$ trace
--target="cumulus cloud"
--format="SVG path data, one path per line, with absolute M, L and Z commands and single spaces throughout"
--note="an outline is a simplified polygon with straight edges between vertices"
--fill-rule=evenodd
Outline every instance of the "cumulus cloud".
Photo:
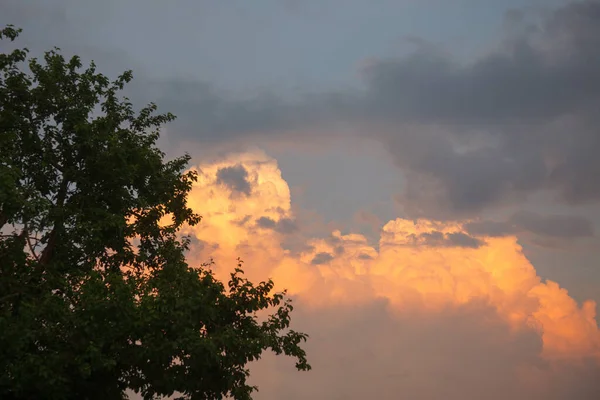
M 297 302 L 295 328 L 310 332 L 309 355 L 314 361 L 315 372 L 294 375 L 292 365 L 281 359 L 269 357 L 252 366 L 254 382 L 264 389 L 258 398 L 323 399 L 337 398 L 359 399 L 378 394 L 377 398 L 392 399 L 399 395 L 427 399 L 447 398 L 534 399 L 594 398 L 600 391 L 597 379 L 600 368 L 600 333 L 596 320 L 596 305 L 592 300 L 579 305 L 558 283 L 541 280 L 514 237 L 491 235 L 473 238 L 463 222 L 394 219 L 384 225 L 376 247 L 361 234 L 334 231 L 324 238 L 307 238 L 303 251 L 294 254 L 281 246 L 284 233 L 273 229 L 279 220 L 294 219 L 289 190 L 274 160 L 262 153 L 231 155 L 220 162 L 198 165 L 201 175 L 190 196 L 190 204 L 204 215 L 203 222 L 188 232 L 204 243 L 219 243 L 218 247 L 194 246 L 189 258 L 199 262 L 210 257 L 216 261 L 216 273 L 226 276 L 238 255 L 245 260 L 247 274 L 254 279 L 273 278 L 279 290 L 286 287 Z M 230 197 L 230 190 L 217 182 L 217 171 L 235 165 L 244 165 L 252 189 L 245 199 Z M 247 215 L 264 215 L 263 224 L 239 223 Z

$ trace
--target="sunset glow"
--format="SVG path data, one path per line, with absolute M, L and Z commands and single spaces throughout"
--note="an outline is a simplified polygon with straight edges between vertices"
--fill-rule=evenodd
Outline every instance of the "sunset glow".
M 191 195 L 190 204 L 204 216 L 203 222 L 189 232 L 203 244 L 193 246 L 190 256 L 198 262 L 214 257 L 217 272 L 225 278 L 238 255 L 244 259 L 249 277 L 262 280 L 273 278 L 280 289 L 285 288 L 311 307 L 324 307 L 333 304 L 360 304 L 382 298 L 388 301 L 393 311 L 399 313 L 408 310 L 436 314 L 453 307 L 479 302 L 489 304 L 512 330 L 531 330 L 541 336 L 543 343 L 542 358 L 563 360 L 595 357 L 600 363 L 600 333 L 596 320 L 596 303 L 590 300 L 579 306 L 558 283 L 542 280 L 524 255 L 516 237 L 481 237 L 478 246 L 447 243 L 441 241 L 428 243 L 424 237 L 442 238 L 468 234 L 459 223 L 448 224 L 424 220 L 412 221 L 400 219 L 389 221 L 382 228 L 377 250 L 362 234 L 333 232 L 328 239 L 307 239 L 305 251 L 293 252 L 281 246 L 283 234 L 273 228 L 281 221 L 292 218 L 290 191 L 275 161 L 264 154 L 235 154 L 220 163 L 197 166 L 201 176 Z M 241 165 L 245 170 L 250 189 L 247 195 L 240 194 L 217 182 L 217 170 Z M 273 227 L 260 227 L 256 221 L 262 218 L 272 221 Z

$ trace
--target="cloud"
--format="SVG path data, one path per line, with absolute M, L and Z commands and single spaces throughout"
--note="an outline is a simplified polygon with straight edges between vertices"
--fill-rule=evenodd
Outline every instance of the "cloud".
M 300 143 L 313 142 L 328 136 L 365 136 L 384 143 L 394 161 L 407 179 L 407 187 L 399 197 L 400 203 L 412 218 L 461 219 L 498 205 L 523 202 L 533 193 L 544 190 L 554 194 L 557 201 L 570 205 L 600 201 L 600 162 L 596 155 L 600 149 L 600 136 L 596 133 L 600 120 L 595 110 L 600 106 L 600 2 L 590 0 L 571 3 L 558 8 L 540 20 L 520 22 L 509 14 L 512 24 L 530 24 L 522 28 L 516 27 L 498 47 L 469 62 L 460 62 L 434 46 L 420 45 L 414 53 L 398 59 L 386 58 L 371 61 L 362 71 L 364 90 L 340 90 L 336 92 L 298 95 L 292 101 L 284 96 L 266 95 L 245 100 L 229 98 L 203 84 L 177 83 L 162 83 L 160 104 L 180 115 L 186 134 L 205 141 L 255 141 L 263 137 Z
M 543 189 L 553 191 L 563 203 L 575 204 L 600 200 L 600 185 L 596 178 L 600 173 L 600 163 L 596 155 L 600 149 L 599 120 L 595 111 L 600 105 L 600 47 L 596 45 L 600 36 L 600 2 L 585 1 L 570 4 L 556 10 L 532 30 L 506 41 L 502 47 L 468 64 L 461 64 L 438 50 L 426 47 L 405 58 L 372 62 L 364 73 L 367 90 L 363 95 L 347 94 L 328 108 L 337 119 L 354 122 L 372 137 L 384 142 L 397 164 L 407 176 L 408 184 L 402 203 L 411 215 L 438 218 L 460 218 L 500 204 L 523 201 L 529 194 Z
M 321 253 L 318 253 L 312 258 L 311 263 L 313 265 L 319 265 L 326 264 L 333 260 L 335 258 L 332 254 L 324 252 L 319 252 Z
M 594 236 L 594 231 L 593 226 L 590 220 L 580 216 L 566 215 L 542 215 L 537 213 L 524 211 L 519 211 L 511 216 L 505 221 L 490 221 L 486 220 L 474 221 L 465 224 L 465 228 L 470 234 L 478 236 L 489 236 L 494 237 L 507 236 L 525 232 L 532 233 L 541 237 L 546 238 L 567 240 L 571 239 L 586 238 Z
M 407 119 L 428 123 L 432 121 L 475 126 L 503 123 L 539 122 L 561 115 L 580 112 L 583 106 L 594 104 L 600 99 L 598 61 L 592 57 L 598 54 L 600 5 L 596 0 L 586 1 L 576 1 L 556 9 L 546 18 L 537 22 L 532 22 L 527 31 L 508 38 L 499 48 L 469 64 L 460 64 L 445 53 L 431 46 L 423 46 L 407 59 L 374 61 L 364 71 L 369 87 L 369 103 L 374 110 L 388 113 L 402 120 Z
M 522 211 L 515 214 L 511 217 L 511 221 L 517 226 L 524 230 L 543 236 L 567 239 L 571 238 L 590 237 L 594 235 L 593 227 L 591 221 L 585 218 L 579 216 L 557 215 L 553 215 L 543 216 L 539 214 L 531 212 L 524 212 Z
M 246 196 L 250 195 L 251 186 L 247 180 L 248 174 L 245 168 L 241 165 L 233 165 L 235 166 L 226 167 L 219 169 L 216 174 L 216 182 L 224 185 L 230 188 L 232 191 L 241 193 L 246 195 Z
M 558 9 L 528 32 L 506 41 L 502 47 L 469 64 L 460 64 L 445 54 L 427 47 L 406 58 L 372 63 L 365 73 L 369 88 L 365 118 L 374 114 L 391 121 L 382 137 L 387 143 L 399 166 L 409 171 L 409 189 L 402 200 L 412 214 L 438 216 L 471 214 L 500 203 L 522 201 L 528 194 L 541 189 L 553 190 L 561 201 L 571 204 L 600 200 L 600 185 L 594 177 L 600 173 L 600 163 L 594 155 L 600 148 L 600 137 L 597 133 L 598 117 L 594 111 L 600 104 L 600 51 L 597 45 L 600 34 L 600 4 L 596 0 L 571 3 Z
M 296 221 L 289 218 L 282 218 L 277 221 L 268 217 L 261 217 L 256 220 L 256 225 L 261 228 L 268 229 L 272 229 L 280 233 L 285 234 L 290 234 L 295 232 L 299 229 Z
M 455 59 L 448 51 L 414 40 L 417 50 L 405 57 L 372 59 L 362 71 L 362 90 L 345 88 L 321 93 L 264 93 L 246 98 L 230 95 L 208 83 L 193 79 L 156 77 L 139 72 L 129 94 L 137 101 L 156 100 L 161 109 L 171 111 L 180 117 L 169 130 L 171 138 L 200 140 L 205 144 L 280 140 L 303 145 L 342 135 L 364 137 L 384 143 L 395 163 L 408 180 L 398 200 L 410 217 L 455 220 L 474 216 L 484 210 L 508 203 L 522 203 L 533 193 L 546 190 L 559 202 L 570 205 L 600 201 L 600 160 L 596 155 L 600 151 L 599 118 L 596 111 L 600 105 L 600 3 L 595 0 L 584 0 L 567 3 L 538 18 L 529 21 L 519 10 L 507 13 L 506 36 L 502 43 L 467 62 Z M 65 40 L 65 47 L 81 48 L 61 13 L 69 8 L 62 2 L 62 12 L 41 13 L 54 38 Z M 9 16 L 32 30 L 27 44 L 35 40 L 43 42 L 46 36 L 26 17 L 39 9 L 12 1 L 6 9 Z
M 282 247 L 283 233 L 274 228 L 279 220 L 294 219 L 289 190 L 278 169 L 276 161 L 263 153 L 255 152 L 228 156 L 223 160 L 197 166 L 202 173 L 190 196 L 190 204 L 204 216 L 202 223 L 187 232 L 203 242 L 202 246 L 192 247 L 189 259 L 197 263 L 213 257 L 217 274 L 226 277 L 238 256 L 244 260 L 247 274 L 253 279 L 273 278 L 278 289 L 286 288 L 296 300 L 295 328 L 310 333 L 309 353 L 315 368 L 314 373 L 294 374 L 289 360 L 268 357 L 252 367 L 253 382 L 262 388 L 258 398 L 323 399 L 337 398 L 359 399 L 377 393 L 380 399 L 394 399 L 401 393 L 409 397 L 428 399 L 447 398 L 534 399 L 593 398 L 600 390 L 596 377 L 600 370 L 600 333 L 596 319 L 596 304 L 590 301 L 579 304 L 555 282 L 543 281 L 523 253 L 515 236 L 482 236 L 475 239 L 462 222 L 394 219 L 384 224 L 376 247 L 364 235 L 334 231 L 322 238 L 307 237 L 301 252 L 293 253 Z M 216 171 L 234 165 L 244 165 L 252 190 L 247 198 L 230 197 L 228 189 L 217 183 Z M 254 223 L 238 223 L 248 215 L 263 215 Z
M 484 220 L 482 221 L 475 221 L 469 222 L 465 224 L 465 229 L 471 234 L 477 236 L 499 237 L 513 235 L 518 233 L 519 229 L 515 226 L 508 222 L 504 221 L 494 221 Z
M 449 309 L 444 313 L 435 315 L 418 313 L 399 315 L 393 312 L 385 302 L 374 301 L 364 305 L 348 307 L 326 307 L 308 312 L 299 303 L 295 311 L 295 325 L 311 328 L 313 333 L 306 347 L 314 370 L 307 374 L 296 374 L 287 360 L 269 356 L 252 366 L 252 382 L 260 385 L 257 399 L 325 400 L 334 399 L 356 400 L 370 398 L 389 400 L 401 398 L 432 400 L 442 399 L 537 400 L 592 399 L 600 393 L 596 378 L 600 370 L 595 366 L 554 367 L 538 358 L 541 343 L 538 336 L 531 331 L 513 332 L 500 319 L 494 316 L 494 311 L 481 304 Z
M 420 233 L 419 235 L 411 235 L 412 241 L 410 245 L 413 246 L 423 245 L 433 247 L 456 247 L 477 248 L 483 245 L 483 241 L 462 232 L 445 233 L 438 231 Z

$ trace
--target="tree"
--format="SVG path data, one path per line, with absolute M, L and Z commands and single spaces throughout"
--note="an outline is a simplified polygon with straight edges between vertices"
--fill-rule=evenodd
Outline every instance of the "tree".
M 294 357 L 298 370 L 310 370 L 301 344 L 308 336 L 289 329 L 292 305 L 283 293 L 274 293 L 271 280 L 255 285 L 244 278 L 240 262 L 227 285 L 216 279 L 208 264 L 190 268 L 184 259 L 190 241 L 178 233 L 183 224 L 196 225 L 201 219 L 185 203 L 196 175 L 186 171 L 189 155 L 168 162 L 156 145 L 161 126 L 175 118 L 170 114 L 157 114 L 153 103 L 136 113 L 130 101 L 117 95 L 132 78 L 130 70 L 112 82 L 96 71 L 94 63 L 84 69 L 78 56 L 67 60 L 55 49 L 46 53 L 42 61 L 28 57 L 28 49 L 18 49 L 0 56 L 0 399 L 124 399 L 126 390 L 138 392 L 146 399 L 177 394 L 186 399 L 250 399 L 254 388 L 247 383 L 247 364 L 268 350 Z M 0 31 L 0 39 L 14 41 L 21 32 L 10 25 Z M 274 310 L 267 319 L 258 319 L 257 311 Z

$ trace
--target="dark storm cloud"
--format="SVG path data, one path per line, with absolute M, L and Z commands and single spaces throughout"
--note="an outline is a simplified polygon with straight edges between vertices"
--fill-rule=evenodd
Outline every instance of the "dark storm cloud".
M 482 241 L 476 238 L 470 236 L 464 233 L 459 232 L 447 234 L 447 241 L 449 245 L 456 247 L 477 248 L 484 244 Z
M 251 189 L 250 184 L 247 179 L 248 177 L 248 173 L 244 166 L 240 165 L 237 165 L 229 167 L 225 167 L 218 170 L 216 174 L 218 184 L 221 184 L 226 186 L 235 192 L 242 193 L 246 195 L 250 195 Z
M 594 236 L 594 229 L 591 221 L 581 216 L 561 215 L 543 215 L 533 212 L 519 211 L 511 216 L 507 221 L 482 221 L 472 222 L 465 225 L 466 230 L 472 235 L 497 237 L 517 234 L 523 232 L 529 232 L 545 238 L 568 239 L 572 239 L 590 237 Z
M 271 229 L 277 232 L 284 234 L 290 234 L 295 232 L 299 229 L 296 221 L 288 218 L 282 218 L 276 222 L 275 220 L 265 216 L 263 216 L 256 220 L 256 225 L 261 228 L 266 229 Z
M 262 217 L 256 220 L 256 225 L 261 228 L 266 229 L 275 229 L 277 225 L 276 221 L 268 217 Z
M 596 0 L 574 3 L 558 10 L 549 18 L 536 26 L 534 32 L 506 42 L 501 49 L 484 57 L 469 65 L 460 65 L 444 54 L 429 47 L 425 47 L 406 59 L 383 61 L 373 64 L 365 70 L 370 91 L 368 98 L 373 112 L 388 112 L 401 119 L 407 118 L 427 123 L 433 121 L 463 124 L 516 123 L 541 121 L 562 114 L 581 111 L 581 107 L 598 101 L 600 85 L 598 68 L 600 62 L 598 58 L 600 43 L 600 5 Z
M 247 215 L 242 218 L 234 222 L 236 225 L 241 226 L 246 226 L 246 225 L 252 218 L 252 216 L 251 215 Z
M 311 262 L 312 265 L 318 265 L 325 264 L 333 260 L 334 256 L 328 253 L 322 252 L 321 253 L 317 253 L 314 257 Z
M 574 3 L 557 10 L 531 33 L 505 43 L 503 48 L 466 66 L 454 62 L 447 56 L 425 48 L 407 59 L 377 62 L 366 70 L 369 87 L 364 115 L 377 115 L 392 121 L 382 138 L 388 145 L 398 165 L 409 171 L 408 189 L 402 201 L 412 214 L 433 214 L 442 218 L 445 210 L 453 215 L 474 212 L 503 201 L 522 200 L 527 194 L 537 189 L 553 189 L 564 202 L 573 203 L 600 200 L 600 159 L 596 155 L 600 149 L 597 109 L 600 105 L 600 3 L 596 1 Z
M 256 98 L 246 101 L 226 98 L 216 91 L 208 84 L 200 82 L 175 81 L 164 83 L 150 83 L 157 94 L 156 102 L 162 109 L 175 111 L 179 119 L 174 123 L 180 131 L 209 142 L 230 140 L 235 139 L 240 135 L 283 129 L 293 125 L 282 102 L 267 98 L 263 99 Z M 147 89 L 138 84 L 134 90 L 142 93 Z
M 193 250 L 196 251 L 201 252 L 207 250 L 213 251 L 218 249 L 220 244 L 216 243 L 209 243 L 205 241 L 198 239 L 194 236 L 193 235 L 188 237 L 190 241 L 190 245 Z
M 471 234 L 476 236 L 480 236 L 501 237 L 510 235 L 518 233 L 519 229 L 511 223 L 504 221 L 478 221 L 476 222 L 471 222 L 465 225 L 465 229 Z
M 416 246 L 441 247 L 453 247 L 476 248 L 484 245 L 484 241 L 460 232 L 447 234 L 437 231 L 433 231 L 426 233 L 422 233 L 418 235 L 409 235 L 412 240 L 411 245 Z
M 156 94 L 150 99 L 157 103 L 161 109 L 172 111 L 179 117 L 174 123 L 180 135 L 202 140 L 204 142 L 218 142 L 245 139 L 258 136 L 276 136 L 294 129 L 306 129 L 328 123 L 350 112 L 350 99 L 334 94 L 304 95 L 292 101 L 267 93 L 245 99 L 230 98 L 206 83 L 179 80 L 164 82 L 138 80 L 131 88 L 132 95 L 149 102 L 147 93 L 151 91 Z
M 594 235 L 593 227 L 591 221 L 582 217 L 577 216 L 555 215 L 544 216 L 536 213 L 528 212 L 519 212 L 511 218 L 512 223 L 524 230 L 543 236 L 569 239 L 567 238 L 590 237 Z

